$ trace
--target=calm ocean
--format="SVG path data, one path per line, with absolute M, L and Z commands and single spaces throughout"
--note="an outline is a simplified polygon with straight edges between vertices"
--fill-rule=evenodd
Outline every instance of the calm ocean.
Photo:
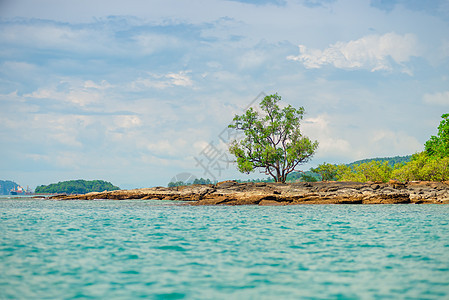
M 60 201 L 4 198 L 0 199 L 0 299 L 110 299 L 114 298 L 185 299 L 449 299 L 449 205 L 324 205 L 269 207 L 246 206 L 228 207 L 209 206 L 193 207 L 165 201 L 138 200 L 114 201 Z

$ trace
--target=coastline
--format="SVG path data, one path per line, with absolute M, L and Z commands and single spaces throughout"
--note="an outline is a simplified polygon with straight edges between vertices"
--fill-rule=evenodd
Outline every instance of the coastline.
M 177 200 L 188 201 L 190 205 L 286 205 L 309 204 L 449 204 L 449 182 L 412 182 L 404 183 L 393 181 L 386 183 L 369 182 L 365 183 L 351 182 L 314 182 L 284 183 L 239 183 L 235 181 L 225 181 L 212 185 L 196 185 L 173 187 L 160 187 L 87 193 L 78 195 L 54 195 L 46 199 L 65 200 L 85 200 L 104 199 L 119 200 L 136 199 L 147 200 L 151 199 L 164 200 Z

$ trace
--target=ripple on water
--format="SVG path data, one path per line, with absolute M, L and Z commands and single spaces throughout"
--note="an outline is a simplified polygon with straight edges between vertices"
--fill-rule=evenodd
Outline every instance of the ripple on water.
M 193 207 L 158 201 L 74 201 L 12 200 L 0 199 L 0 298 L 150 298 L 154 299 L 303 298 L 412 298 L 441 299 L 449 297 L 447 285 L 449 281 L 449 221 L 449 206 L 424 205 L 322 206 L 256 207 Z

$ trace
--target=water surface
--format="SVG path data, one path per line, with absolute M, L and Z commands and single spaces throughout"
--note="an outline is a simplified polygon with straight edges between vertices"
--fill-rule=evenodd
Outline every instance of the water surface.
M 231 207 L 211 206 L 192 207 L 169 201 L 136 200 L 116 201 L 105 200 L 83 201 L 60 201 L 4 198 L 0 198 L 0 298 L 53 299 L 91 298 L 213 299 L 449 299 L 449 205 L 309 205 L 274 207 L 240 206 Z

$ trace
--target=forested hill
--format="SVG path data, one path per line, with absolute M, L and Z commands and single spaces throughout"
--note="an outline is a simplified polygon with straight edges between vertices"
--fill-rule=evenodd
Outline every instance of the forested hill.
M 1 180 L 0 181 L 0 195 L 9 195 L 11 190 L 16 188 L 18 185 L 18 184 L 12 181 L 6 180 L 7 181 Z
M 35 193 L 44 193 L 53 194 L 57 193 L 74 194 L 83 194 L 91 192 L 99 192 L 106 191 L 119 190 L 120 188 L 108 182 L 101 180 L 94 180 L 90 181 L 82 180 L 73 180 L 69 181 L 65 181 L 51 184 L 47 185 L 40 185 L 35 189 Z
M 365 159 L 353 162 L 349 164 L 346 165 L 351 166 L 360 164 L 365 163 L 367 163 L 373 161 L 378 161 L 384 163 L 382 162 L 388 161 L 389 165 L 394 167 L 394 165 L 402 163 L 406 163 L 410 162 L 412 156 L 410 155 L 406 155 L 408 156 L 399 156 L 391 157 L 377 158 Z

